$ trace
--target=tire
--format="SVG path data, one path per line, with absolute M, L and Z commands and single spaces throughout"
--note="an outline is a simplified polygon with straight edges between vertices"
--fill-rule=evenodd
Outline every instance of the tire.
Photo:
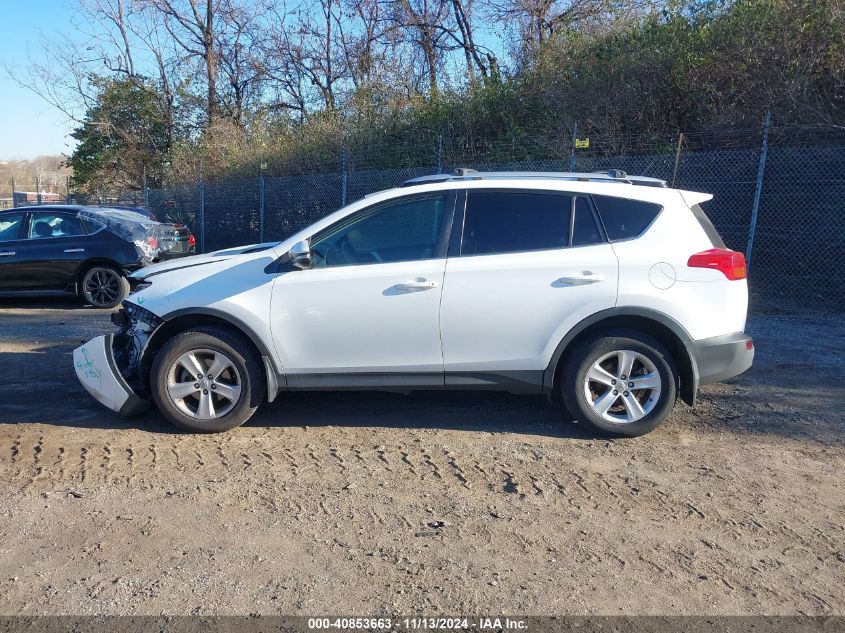
M 80 294 L 84 301 L 96 308 L 109 309 L 118 306 L 126 297 L 129 293 L 130 287 L 128 281 L 119 270 L 111 266 L 99 265 L 91 268 L 83 275 L 80 286 Z
M 625 437 L 634 437 L 648 433 L 660 424 L 672 411 L 678 395 L 678 374 L 673 357 L 661 343 L 644 333 L 630 330 L 614 330 L 599 333 L 581 343 L 565 361 L 561 374 L 561 390 L 565 406 L 578 423 L 597 434 Z M 632 360 L 631 369 L 626 370 L 624 364 Z M 633 370 L 633 377 L 621 372 Z
M 165 417 L 177 426 L 194 431 L 211 433 L 226 431 L 242 425 L 251 417 L 264 398 L 266 390 L 261 360 L 248 341 L 227 329 L 212 327 L 199 327 L 181 333 L 168 340 L 155 356 L 150 375 L 150 389 L 154 402 Z M 215 375 L 209 380 L 209 369 Z M 201 369 L 203 377 L 197 378 Z M 196 365 L 191 357 L 201 365 Z

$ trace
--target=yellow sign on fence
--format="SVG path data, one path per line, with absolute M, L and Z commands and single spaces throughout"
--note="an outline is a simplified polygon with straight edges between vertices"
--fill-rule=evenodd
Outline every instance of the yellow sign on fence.
M 576 138 L 575 143 L 575 149 L 584 149 L 589 148 L 590 144 L 589 137 L 581 139 L 582 138 Z

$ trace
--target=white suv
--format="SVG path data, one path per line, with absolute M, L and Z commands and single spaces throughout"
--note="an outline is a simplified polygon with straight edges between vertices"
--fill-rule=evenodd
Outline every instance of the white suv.
M 735 376 L 750 367 L 755 350 L 744 329 L 748 303 L 744 255 L 728 250 L 699 206 L 713 196 L 667 188 L 664 182 L 614 171 L 595 173 L 481 173 L 461 169 L 456 174 L 413 179 L 399 188 L 375 193 L 328 216 L 280 243 L 237 248 L 150 266 L 133 274 L 134 291 L 113 318 L 120 330 L 88 342 L 74 351 L 75 370 L 85 388 L 100 402 L 126 415 L 141 410 L 151 398 L 165 416 L 178 425 L 200 431 L 224 431 L 245 423 L 263 400 L 272 401 L 280 391 L 371 389 L 403 392 L 424 389 L 491 389 L 561 398 L 576 421 L 596 432 L 631 437 L 648 432 L 668 416 L 678 397 L 693 405 L 699 385 Z

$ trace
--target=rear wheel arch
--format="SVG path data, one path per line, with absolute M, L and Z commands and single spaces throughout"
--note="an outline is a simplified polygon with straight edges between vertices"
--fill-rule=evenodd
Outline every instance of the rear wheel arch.
M 612 308 L 598 313 L 582 321 L 569 331 L 558 345 L 544 374 L 543 385 L 544 393 L 551 394 L 559 390 L 559 381 L 566 352 L 576 349 L 581 342 L 603 331 L 620 329 L 640 331 L 654 338 L 667 348 L 676 363 L 680 380 L 680 396 L 687 404 L 694 404 L 699 380 L 697 367 L 692 349 L 691 338 L 680 324 L 664 314 L 653 310 L 632 308 Z

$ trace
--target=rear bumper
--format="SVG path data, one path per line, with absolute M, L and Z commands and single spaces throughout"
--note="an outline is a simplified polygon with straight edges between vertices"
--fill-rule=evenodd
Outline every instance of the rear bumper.
M 83 387 L 100 403 L 123 416 L 129 416 L 141 412 L 150 406 L 148 402 L 138 397 L 128 385 L 116 366 L 112 350 L 113 334 L 96 337 L 73 351 L 73 361 L 76 374 Z
M 698 371 L 699 384 L 706 384 L 718 382 L 737 376 L 751 367 L 754 356 L 754 347 L 751 337 L 743 332 L 735 333 L 696 341 L 692 344 Z

